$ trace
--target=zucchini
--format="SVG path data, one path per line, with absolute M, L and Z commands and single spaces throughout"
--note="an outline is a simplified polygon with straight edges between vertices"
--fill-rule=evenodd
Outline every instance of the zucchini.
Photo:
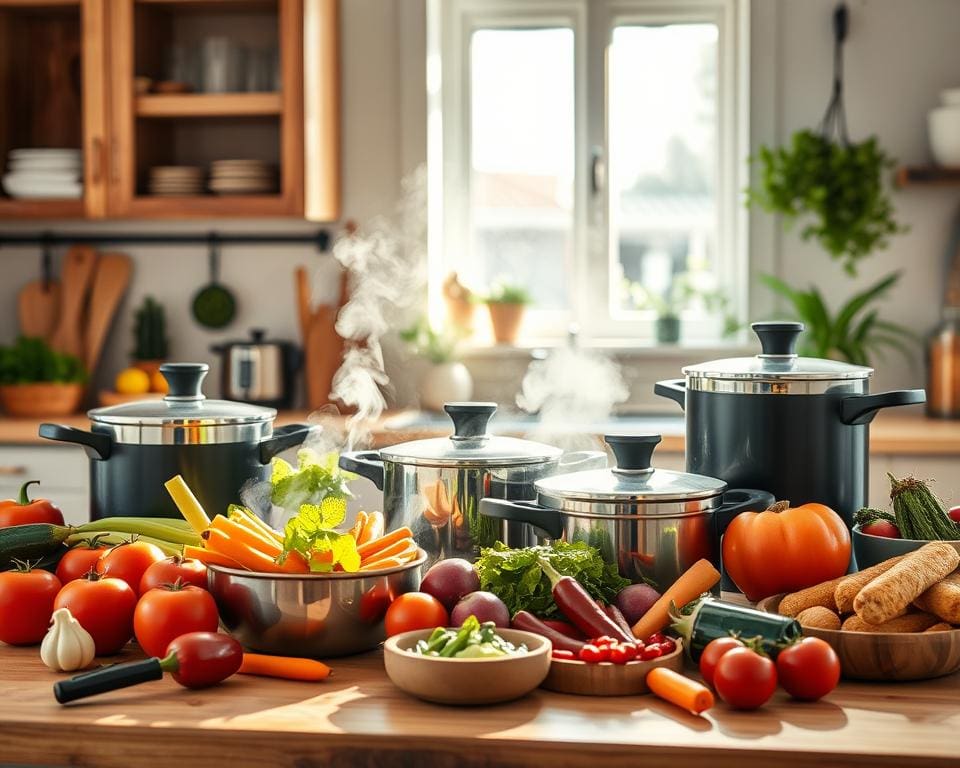
M 13 567 L 12 560 L 33 561 L 54 556 L 58 549 L 62 549 L 67 538 L 74 530 L 70 527 L 43 523 L 36 523 L 0 528 L 0 570 L 8 570 Z

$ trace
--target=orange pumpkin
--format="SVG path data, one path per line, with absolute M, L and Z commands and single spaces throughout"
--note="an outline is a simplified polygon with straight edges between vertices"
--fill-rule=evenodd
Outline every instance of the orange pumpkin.
M 744 512 L 736 516 L 727 528 L 722 540 L 722 557 L 725 571 L 749 600 L 754 601 L 779 593 L 796 591 L 840 576 L 847 572 L 851 550 L 849 529 L 838 514 L 823 504 L 811 503 L 789 508 L 789 502 L 778 502 L 764 512 Z

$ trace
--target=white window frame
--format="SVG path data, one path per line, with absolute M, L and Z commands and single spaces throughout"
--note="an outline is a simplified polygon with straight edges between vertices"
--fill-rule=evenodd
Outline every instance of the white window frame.
M 568 285 L 575 287 L 569 297 L 570 311 L 527 310 L 526 334 L 535 343 L 565 338 L 571 322 L 576 321 L 586 342 L 648 346 L 654 343 L 654 313 L 635 312 L 630 319 L 615 318 L 609 310 L 611 293 L 616 289 L 610 264 L 609 189 L 605 183 L 595 192 L 591 189 L 594 147 L 608 148 L 608 97 L 605 72 L 607 48 L 615 25 L 706 22 L 716 24 L 719 32 L 718 99 L 718 191 L 717 272 L 730 299 L 731 310 L 741 322 L 748 318 L 748 218 L 742 197 L 749 178 L 749 0 L 428 0 L 428 233 L 430 319 L 437 323 L 443 318 L 442 281 L 449 272 L 457 270 L 457 259 L 469 229 L 471 148 L 470 141 L 470 37 L 476 29 L 569 27 L 574 33 L 574 209 L 572 225 L 573 259 Z M 704 339 L 716 339 L 716 320 L 690 319 L 684 322 L 684 342 L 702 347 Z

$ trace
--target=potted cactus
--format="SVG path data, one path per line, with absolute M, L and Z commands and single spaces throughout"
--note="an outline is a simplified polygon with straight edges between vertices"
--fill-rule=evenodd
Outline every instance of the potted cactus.
M 135 367 L 147 373 L 153 379 L 157 378 L 159 366 L 168 358 L 168 341 L 166 335 L 164 307 L 152 297 L 147 295 L 139 309 L 135 311 L 134 333 L 135 345 L 132 355 Z

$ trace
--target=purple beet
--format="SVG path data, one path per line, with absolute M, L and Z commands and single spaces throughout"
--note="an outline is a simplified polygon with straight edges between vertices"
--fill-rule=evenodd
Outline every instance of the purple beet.
M 451 626 L 460 627 L 468 617 L 474 615 L 479 622 L 493 621 L 497 627 L 509 628 L 510 624 L 510 614 L 504 603 L 495 594 L 485 591 L 475 591 L 465 596 L 456 604 L 451 613 Z
M 427 571 L 420 585 L 420 590 L 431 595 L 442 603 L 448 612 L 452 610 L 461 598 L 470 593 L 480 589 L 480 581 L 471 563 L 463 559 L 453 558 L 437 562 Z
M 618 593 L 615 599 L 615 603 L 631 626 L 635 624 L 661 596 L 655 589 L 644 583 L 628 585 Z

